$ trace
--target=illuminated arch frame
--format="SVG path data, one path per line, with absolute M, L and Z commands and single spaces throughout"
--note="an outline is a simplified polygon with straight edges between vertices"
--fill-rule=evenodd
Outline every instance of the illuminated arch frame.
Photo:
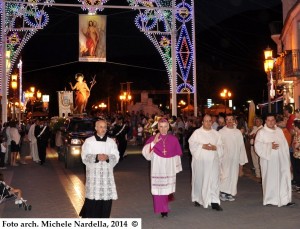
M 129 6 L 115 6 L 103 5 L 110 0 L 77 0 L 82 4 L 59 4 L 54 2 L 54 0 L 6 0 L 0 2 L 1 24 L 0 46 L 1 50 L 0 57 L 0 69 L 1 85 L 2 105 L 7 103 L 8 80 L 12 70 L 16 62 L 20 52 L 26 43 L 39 29 L 43 29 L 47 24 L 49 19 L 45 9 L 52 6 L 64 6 L 79 7 L 92 13 L 96 13 L 106 8 L 126 8 L 140 11 L 135 18 L 135 23 L 138 29 L 146 35 L 161 55 L 169 77 L 172 109 L 172 115 L 177 115 L 177 94 L 194 94 L 194 115 L 197 116 L 196 70 L 195 66 L 196 60 L 196 49 L 194 43 L 195 39 L 194 22 L 194 0 L 127 0 Z M 23 27 L 15 28 L 15 22 L 17 18 L 23 18 Z M 3 105 L 2 114 L 2 121 L 7 121 L 7 107 Z M 10 51 L 10 57 L 6 56 L 7 51 Z

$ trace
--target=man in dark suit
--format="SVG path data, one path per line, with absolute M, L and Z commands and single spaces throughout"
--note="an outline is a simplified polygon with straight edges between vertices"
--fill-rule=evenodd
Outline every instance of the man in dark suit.
M 122 117 L 118 117 L 117 120 L 117 122 L 115 126 L 113 131 L 113 135 L 117 142 L 118 146 L 118 150 L 120 154 L 120 159 L 118 160 L 122 161 L 124 157 L 125 152 L 127 147 L 127 134 L 129 129 L 127 125 L 124 121 L 124 118 Z
M 45 163 L 46 155 L 46 149 L 48 144 L 48 140 L 50 136 L 50 131 L 48 126 L 46 125 L 45 120 L 41 119 L 40 120 L 40 124 L 35 127 L 34 134 L 37 140 L 38 151 L 40 160 L 40 164 L 42 165 Z

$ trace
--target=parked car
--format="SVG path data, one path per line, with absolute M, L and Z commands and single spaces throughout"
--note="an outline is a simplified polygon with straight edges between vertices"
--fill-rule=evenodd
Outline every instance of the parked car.
M 81 149 L 85 139 L 95 134 L 95 126 L 96 118 L 86 117 L 73 117 L 66 120 L 66 124 L 64 129 L 62 131 L 62 147 L 60 148 L 59 157 L 64 160 L 66 168 L 71 168 L 82 164 L 81 157 Z

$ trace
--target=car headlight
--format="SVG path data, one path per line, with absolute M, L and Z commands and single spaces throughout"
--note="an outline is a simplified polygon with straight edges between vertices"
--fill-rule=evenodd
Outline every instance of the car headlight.
M 74 155 L 80 155 L 81 153 L 81 147 L 79 146 L 73 146 L 75 147 L 71 147 L 71 154 Z
M 79 139 L 71 139 L 71 143 L 70 141 L 71 145 L 77 145 L 81 144 L 81 140 Z

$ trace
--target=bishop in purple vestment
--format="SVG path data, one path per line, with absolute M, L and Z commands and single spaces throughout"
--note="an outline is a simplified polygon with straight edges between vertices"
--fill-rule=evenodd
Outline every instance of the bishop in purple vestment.
M 158 123 L 158 127 L 159 133 L 154 136 L 151 136 L 147 141 L 144 147 L 142 152 L 144 156 L 147 160 L 151 161 L 151 192 L 153 196 L 154 212 L 157 213 L 161 213 L 161 217 L 167 217 L 169 211 L 169 204 L 168 204 L 170 200 L 169 195 L 171 195 L 175 192 L 176 182 L 176 174 L 181 171 L 182 171 L 181 160 L 182 151 L 178 139 L 174 135 L 168 134 L 169 124 L 167 120 L 163 118 Z

